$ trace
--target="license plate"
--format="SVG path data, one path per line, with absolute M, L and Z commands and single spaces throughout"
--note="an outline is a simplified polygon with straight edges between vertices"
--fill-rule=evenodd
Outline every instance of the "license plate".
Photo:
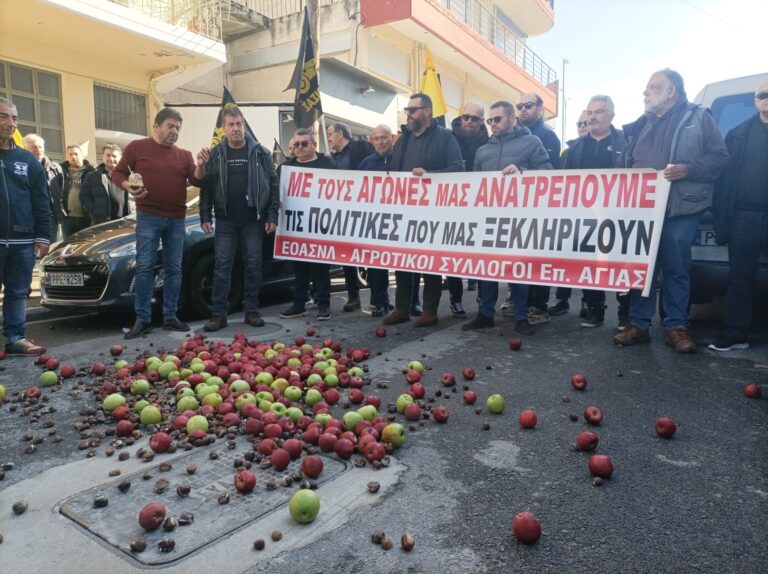
M 84 278 L 83 273 L 77 273 L 70 272 L 66 273 L 48 273 L 48 285 L 53 286 L 65 287 L 84 286 Z

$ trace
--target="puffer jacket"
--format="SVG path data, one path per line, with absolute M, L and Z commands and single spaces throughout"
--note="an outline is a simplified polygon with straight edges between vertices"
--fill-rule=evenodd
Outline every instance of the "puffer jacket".
M 522 170 L 548 170 L 553 168 L 548 153 L 540 139 L 532 134 L 528 128 L 515 125 L 512 130 L 500 136 L 493 135 L 487 144 L 479 148 L 475 157 L 473 171 L 500 171 L 512 163 Z

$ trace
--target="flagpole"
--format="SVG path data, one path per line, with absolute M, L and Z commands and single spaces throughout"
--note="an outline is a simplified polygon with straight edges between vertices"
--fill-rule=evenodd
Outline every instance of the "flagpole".
M 319 11 L 318 0 L 307 0 L 306 4 L 307 8 L 310 29 L 312 36 L 312 40 L 315 56 L 316 67 L 319 85 L 320 67 L 319 34 Z M 326 151 L 330 156 L 330 151 L 327 137 L 327 133 L 324 115 L 321 115 L 319 119 L 320 128 L 322 132 L 322 140 Z

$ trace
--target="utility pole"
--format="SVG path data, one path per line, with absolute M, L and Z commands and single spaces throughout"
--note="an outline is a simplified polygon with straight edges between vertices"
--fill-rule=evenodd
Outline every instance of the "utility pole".
M 566 138 L 566 122 L 567 112 L 566 93 L 565 89 L 566 71 L 566 66 L 569 62 L 567 59 L 563 58 L 562 63 L 562 117 L 561 124 L 562 132 L 561 145 L 565 146 Z

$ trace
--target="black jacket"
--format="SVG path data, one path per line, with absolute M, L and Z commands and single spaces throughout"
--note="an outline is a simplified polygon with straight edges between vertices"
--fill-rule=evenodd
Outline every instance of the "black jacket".
M 63 172 L 63 182 L 64 182 L 61 194 L 61 205 L 62 212 L 67 216 L 66 207 L 68 204 L 68 197 L 71 187 L 70 165 L 68 161 L 65 161 L 60 164 Z M 83 167 L 82 180 L 83 184 L 88 175 L 95 170 L 91 164 L 86 160 L 83 160 Z
M 352 140 L 346 145 L 344 149 L 338 152 L 331 152 L 331 158 L 339 164 L 346 163 L 343 156 L 348 156 L 349 169 L 353 170 L 357 170 L 360 163 L 363 159 L 375 152 L 375 149 L 370 142 L 362 140 Z
M 278 177 L 274 167 L 271 151 L 246 133 L 246 144 L 248 148 L 248 205 L 257 208 L 258 218 L 268 223 L 278 223 L 279 193 Z M 207 163 L 205 179 L 200 194 L 200 215 L 201 223 L 210 223 L 212 219 L 212 212 L 214 208 L 218 216 L 227 216 L 227 175 L 226 164 L 227 140 L 223 137 L 213 150 Z
M 419 166 L 428 172 L 463 172 L 463 162 L 459 145 L 451 131 L 440 126 L 433 120 L 431 125 L 421 137 L 426 138 L 425 147 L 428 151 Z M 409 138 L 414 137 L 407 125 L 401 126 L 402 134 L 393 148 L 391 167 L 391 171 L 402 171 L 402 166 L 404 159 L 404 154 Z
M 716 183 L 713 199 L 712 211 L 714 218 L 714 225 L 716 236 L 716 241 L 720 244 L 728 244 L 730 233 L 730 223 L 735 211 L 737 188 L 742 170 L 744 166 L 744 155 L 748 134 L 754 123 L 761 123 L 759 115 L 756 114 L 734 128 L 726 134 L 725 143 L 730 156 L 730 160 L 726 169 Z
M 476 152 L 484 145 L 488 143 L 489 139 L 487 128 L 483 124 L 475 136 L 471 137 L 465 136 L 461 131 L 461 116 L 459 116 L 451 122 L 451 128 L 455 138 L 459 144 L 464 164 L 465 171 L 472 171 L 474 165 Z
M 568 142 L 569 147 L 564 152 L 562 165 L 563 169 L 580 169 L 582 166 L 582 160 L 584 144 L 587 136 L 583 136 L 575 140 Z M 623 131 L 615 128 L 611 125 L 610 127 L 611 133 L 609 137 L 612 159 L 612 167 L 619 167 L 621 159 L 626 143 Z
M 46 156 L 43 156 L 41 163 L 46 174 L 51 206 L 51 215 L 52 219 L 56 224 L 61 223 L 66 215 L 63 210 L 62 203 L 62 191 L 64 187 L 64 176 L 62 168 L 58 163 L 51 160 Z
M 127 216 L 130 212 L 128 193 L 123 190 L 123 209 L 118 213 L 118 206 L 113 204 L 109 188 L 109 177 L 105 165 L 101 163 L 97 168 L 86 175 L 81 186 L 80 199 L 84 209 L 90 216 L 92 225 Z

